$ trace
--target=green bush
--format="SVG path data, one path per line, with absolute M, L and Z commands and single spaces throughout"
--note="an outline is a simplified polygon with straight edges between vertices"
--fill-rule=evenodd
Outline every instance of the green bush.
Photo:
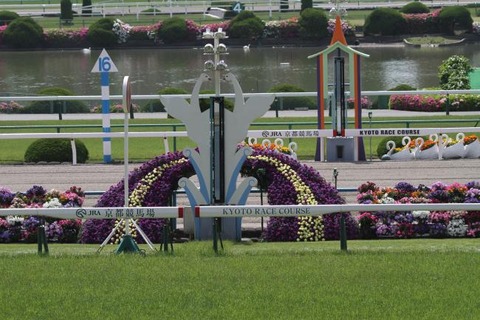
M 165 112 L 165 107 L 161 102 L 160 100 L 149 100 L 146 104 L 142 105 L 140 109 L 141 112 Z M 167 87 L 162 89 L 157 93 L 160 95 L 165 95 L 184 94 L 189 94 L 186 90 L 178 88 Z
M 186 21 L 183 19 L 178 17 L 175 17 L 164 20 L 163 23 L 158 32 L 158 38 L 164 42 L 165 44 L 169 44 L 186 40 L 188 37 L 188 31 Z
M 317 107 L 315 100 L 315 98 L 307 97 L 286 97 L 281 99 L 284 101 L 282 103 L 279 98 L 274 101 L 271 106 L 271 109 L 276 110 L 292 110 L 296 108 L 301 108 L 316 109 Z M 271 88 L 268 92 L 306 92 L 303 89 L 290 84 L 280 84 Z
M 301 0 L 301 11 L 302 11 L 309 8 L 313 8 L 313 0 Z
M 429 13 L 430 11 L 428 7 L 424 4 L 421 2 L 417 1 L 413 1 L 413 2 L 408 3 L 401 8 L 400 11 L 401 12 L 405 14 L 414 14 Z
M 15 12 L 9 11 L 0 11 L 0 25 L 4 25 L 8 24 L 17 18 L 21 17 Z
M 89 113 L 90 111 L 88 107 L 84 103 L 80 101 L 53 101 L 53 110 L 52 109 L 52 105 L 50 101 L 36 101 L 33 102 L 22 110 L 22 113 L 26 113 L 30 114 L 35 113 L 50 113 L 53 111 L 53 113 Z M 38 95 L 55 96 L 72 96 L 75 94 L 70 90 L 63 88 L 51 87 L 49 88 L 45 88 L 37 92 Z M 66 108 L 64 111 L 64 103 Z
M 298 22 L 300 29 L 300 34 L 303 38 L 312 39 L 320 39 L 326 37 L 328 34 L 327 26 L 328 28 L 328 18 L 323 10 L 311 8 L 308 8 L 301 11 L 300 16 Z
M 90 26 L 87 35 L 87 39 L 92 46 L 97 47 L 112 47 L 116 45 L 117 41 L 117 37 L 112 30 L 113 28 L 114 20 L 110 18 L 101 18 L 94 23 Z
M 72 2 L 69 0 L 61 0 L 61 8 L 60 19 L 65 20 L 73 20 Z
M 406 30 L 406 21 L 402 14 L 396 10 L 391 8 L 377 8 L 370 13 L 365 20 L 364 27 L 364 35 L 377 35 L 388 36 L 395 35 L 404 34 Z
M 3 33 L 3 37 L 5 44 L 10 45 L 16 48 L 33 48 L 38 47 L 42 44 L 43 38 L 43 28 L 30 17 L 20 17 L 11 22 Z
M 439 68 L 439 76 L 440 88 L 448 90 L 453 90 L 470 89 L 470 83 L 469 74 L 473 69 L 468 58 L 464 57 L 465 56 L 454 55 L 443 61 Z
M 388 108 L 386 107 L 391 108 L 390 105 L 390 96 L 378 96 L 377 100 L 373 102 L 372 108 L 377 109 Z M 388 90 L 389 91 L 410 91 L 417 90 L 416 88 L 411 86 L 407 84 L 400 84 Z
M 450 7 L 444 7 L 441 11 L 438 18 L 439 22 L 440 31 L 449 34 L 454 34 L 455 30 L 464 30 L 468 32 L 472 32 L 473 20 L 469 10 L 462 6 L 452 6 Z
M 49 138 L 47 139 L 39 139 L 30 144 L 25 153 L 24 158 L 24 162 L 38 162 L 42 161 L 49 162 L 72 162 L 72 151 L 70 139 L 62 138 Z M 77 139 L 75 142 L 77 158 L 77 163 L 85 163 L 89 157 L 89 153 L 83 142 Z
M 266 24 L 251 11 L 241 11 L 235 18 L 231 20 L 230 25 L 228 31 L 229 37 L 234 38 L 252 39 L 252 40 L 260 38 L 262 35 Z

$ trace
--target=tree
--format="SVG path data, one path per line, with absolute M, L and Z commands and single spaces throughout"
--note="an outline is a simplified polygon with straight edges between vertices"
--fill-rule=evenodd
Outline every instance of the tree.
M 72 4 L 70 0 L 61 0 L 61 10 L 60 19 L 63 21 L 67 21 L 71 22 L 72 19 L 73 21 L 73 17 Z
M 91 9 L 92 3 L 92 1 L 90 0 L 83 0 L 82 5 L 82 14 L 91 14 L 92 12 L 92 7 Z

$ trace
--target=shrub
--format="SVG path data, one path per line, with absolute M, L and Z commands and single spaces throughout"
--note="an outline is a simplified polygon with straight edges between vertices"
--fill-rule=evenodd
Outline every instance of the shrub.
M 3 34 L 3 39 L 6 44 L 12 46 L 16 48 L 33 48 L 37 47 L 41 45 L 43 40 L 43 28 L 30 17 L 20 17 L 11 22 L 6 29 Z
M 391 91 L 411 91 L 416 90 L 418 89 L 407 84 L 400 84 L 388 90 Z
M 312 8 L 309 8 L 301 11 L 299 20 L 298 21 L 300 28 L 300 33 L 302 37 L 312 39 L 318 39 L 326 37 L 328 34 L 327 30 L 328 24 L 328 18 L 323 10 L 316 9 Z
M 428 96 L 412 95 L 391 95 L 389 103 L 391 109 L 398 110 L 413 111 L 436 112 L 445 111 L 446 102 L 446 98 L 442 97 L 442 98 Z
M 314 98 L 306 97 L 284 97 L 283 100 L 283 110 L 289 110 L 301 107 L 301 108 L 316 109 L 317 106 L 315 102 Z M 306 92 L 303 89 L 289 84 L 281 84 L 271 88 L 268 92 Z M 271 109 L 280 110 L 281 103 L 279 98 L 271 104 Z
M 7 25 L 15 19 L 20 17 L 16 12 L 8 11 L 0 11 L 0 25 Z
M 372 104 L 372 108 L 377 109 L 382 109 L 390 107 L 390 96 L 378 96 L 378 97 Z M 389 89 L 389 91 L 412 91 L 417 89 L 407 84 L 401 84 Z
M 28 106 L 23 109 L 23 113 L 85 113 L 89 113 L 89 109 L 83 102 L 79 101 L 53 101 L 53 109 L 50 101 L 35 101 Z M 51 87 L 49 88 L 44 88 L 38 92 L 39 95 L 56 96 L 72 96 L 75 94 L 70 90 L 63 88 Z M 63 110 L 64 104 L 66 109 Z
M 302 11 L 309 8 L 313 8 L 313 0 L 301 0 L 301 11 Z
M 470 83 L 469 74 L 473 69 L 470 64 L 469 59 L 463 56 L 455 55 L 443 61 L 439 68 L 439 80 L 441 89 L 451 90 L 470 89 Z
M 142 105 L 140 109 L 141 112 L 166 112 L 165 107 L 161 102 L 160 100 L 149 100 L 146 104 Z M 178 88 L 167 87 L 162 89 L 157 93 L 160 95 L 166 95 L 185 94 L 189 94 L 186 90 Z
M 466 8 L 462 6 L 452 6 L 450 7 L 444 7 L 441 11 L 439 15 L 439 25 L 440 31 L 449 34 L 454 34 L 456 29 L 463 30 L 470 32 L 472 31 L 473 20 L 471 16 L 470 11 Z
M 164 42 L 165 44 L 169 44 L 186 40 L 188 37 L 188 33 L 186 21 L 183 19 L 178 17 L 174 17 L 169 19 L 164 20 L 162 25 L 158 32 L 158 38 Z
M 230 38 L 256 39 L 261 37 L 265 28 L 265 24 L 260 18 L 256 17 L 254 13 L 250 11 L 242 11 L 233 19 L 232 19 L 228 30 Z
M 430 13 L 412 14 L 403 14 L 406 21 L 407 29 L 408 34 L 418 34 L 439 33 L 439 27 L 438 18 L 441 10 L 437 9 Z
M 97 21 L 90 26 L 87 35 L 87 39 L 92 46 L 101 47 L 110 47 L 114 46 L 117 42 L 117 38 L 113 31 L 114 20 L 110 18 L 102 18 Z
M 48 139 L 39 139 L 33 142 L 27 149 L 24 156 L 25 162 L 38 162 L 42 161 L 51 162 L 72 162 L 72 152 L 70 139 L 60 138 L 50 138 Z M 75 143 L 78 163 L 85 163 L 89 157 L 89 152 L 81 140 L 75 140 Z
M 73 17 L 72 4 L 70 0 L 61 0 L 61 8 L 60 19 L 65 20 L 73 20 Z
M 401 12 L 405 14 L 411 14 L 428 13 L 430 12 L 429 8 L 424 4 L 422 2 L 414 1 L 409 3 L 408 3 L 401 8 L 400 11 Z
M 381 35 L 386 36 L 403 34 L 406 29 L 406 23 L 405 19 L 400 12 L 390 8 L 377 8 L 370 13 L 365 20 L 364 27 L 364 35 Z

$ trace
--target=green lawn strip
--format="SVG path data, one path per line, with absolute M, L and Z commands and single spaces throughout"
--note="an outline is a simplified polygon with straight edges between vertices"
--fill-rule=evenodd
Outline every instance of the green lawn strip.
M 408 121 L 410 128 L 445 127 L 478 126 L 478 120 L 471 116 L 441 115 L 428 115 L 412 119 L 396 118 L 375 118 L 375 121 L 384 121 L 379 123 L 372 122 L 371 128 L 405 128 Z M 0 121 L 0 133 L 13 133 L 42 132 L 55 133 L 57 128 L 25 128 L 29 126 L 39 126 L 43 125 L 54 126 L 73 125 L 77 126 L 86 125 L 97 125 L 99 128 L 61 128 L 61 132 L 101 132 L 101 124 L 99 120 L 50 120 L 46 121 Z M 316 117 L 297 118 L 293 117 L 282 117 L 278 118 L 261 118 L 254 122 L 267 125 L 252 125 L 251 130 L 283 130 L 291 128 L 295 130 L 310 129 L 316 128 Z M 165 152 L 163 138 L 131 138 L 129 142 L 129 157 L 131 161 L 145 161 Z M 33 139 L 9 140 L 0 140 L 0 150 L 6 151 L 0 153 L 0 163 L 8 163 L 23 162 L 24 154 L 29 145 L 33 142 Z M 131 127 L 129 131 L 173 131 L 172 124 L 180 124 L 176 119 L 132 119 L 129 124 L 150 125 L 146 127 Z M 291 141 L 295 141 L 298 145 L 297 152 L 299 159 L 312 160 L 316 149 L 316 138 L 303 138 L 284 141 L 285 146 Z M 81 139 L 89 151 L 90 158 L 89 162 L 103 162 L 103 147 L 101 139 Z M 114 160 L 123 160 L 123 138 L 112 139 L 112 155 Z M 186 147 L 195 147 L 194 143 L 189 138 L 176 138 L 176 150 L 182 150 Z M 377 158 L 376 151 L 377 145 L 384 137 L 371 137 L 372 157 Z M 123 120 L 112 119 L 112 131 L 118 132 L 123 131 Z M 370 138 L 364 138 L 367 158 L 370 156 Z M 25 126 L 20 130 L 6 129 L 2 126 Z M 173 138 L 168 138 L 170 151 L 174 150 Z M 363 129 L 370 129 L 370 124 L 364 119 Z M 471 120 L 471 122 L 461 123 L 454 122 L 455 119 L 462 120 Z M 326 118 L 326 128 L 330 127 L 330 118 Z M 177 127 L 176 131 L 185 131 L 184 127 Z M 165 124 L 168 126 L 156 127 L 151 125 Z M 432 121 L 428 123 L 424 122 L 417 123 L 422 120 Z M 438 120 L 448 120 L 448 122 L 438 122 Z M 264 139 L 259 138 L 259 144 Z
M 478 311 L 477 294 L 480 269 L 472 267 L 480 262 L 477 239 L 450 239 L 444 240 L 421 239 L 413 240 L 349 241 L 349 252 L 340 252 L 338 241 L 313 243 L 258 243 L 251 245 L 225 243 L 225 253 L 216 257 L 209 242 L 197 242 L 175 245 L 175 252 L 172 256 L 147 252 L 147 256 L 129 255 L 116 256 L 112 254 L 113 246 L 106 247 L 100 256 L 95 254 L 97 245 L 50 245 L 51 257 L 40 257 L 35 254 L 36 245 L 0 245 L 0 273 L 2 277 L 1 301 L 13 301 L 0 305 L 1 319 L 60 319 L 67 315 L 73 319 L 114 319 L 123 318 L 150 319 L 160 314 L 168 319 L 301 319 L 433 319 L 474 318 Z

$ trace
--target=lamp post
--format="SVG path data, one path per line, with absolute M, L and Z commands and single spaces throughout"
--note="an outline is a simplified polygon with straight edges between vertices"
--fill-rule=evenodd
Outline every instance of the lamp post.
M 227 38 L 225 33 L 220 27 L 216 32 L 211 32 L 209 28 L 203 34 L 203 39 L 213 39 L 215 43 L 204 45 L 204 55 L 213 55 L 213 60 L 209 59 L 204 64 L 206 70 L 213 71 L 214 75 L 215 96 L 210 99 L 210 143 L 211 191 L 210 204 L 225 204 L 225 168 L 224 147 L 225 139 L 224 135 L 225 131 L 224 102 L 224 98 L 220 97 L 221 89 L 220 84 L 222 73 L 228 71 L 228 67 L 224 60 L 221 60 L 221 56 L 228 54 L 226 45 L 220 43 L 220 40 Z M 221 218 L 215 218 L 213 224 L 213 247 L 215 252 L 218 252 L 218 247 L 217 240 L 219 239 L 223 249 L 221 237 Z

